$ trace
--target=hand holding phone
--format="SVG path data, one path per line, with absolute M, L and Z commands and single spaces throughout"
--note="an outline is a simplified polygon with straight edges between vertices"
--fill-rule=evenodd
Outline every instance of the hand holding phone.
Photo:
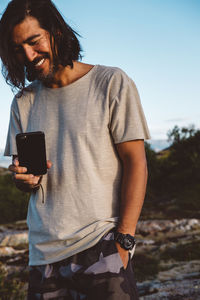
M 19 162 L 17 157 L 16 157 L 13 162 L 13 164 L 9 166 L 9 169 L 12 173 L 13 171 L 13 179 L 17 188 L 24 192 L 31 192 L 38 184 L 41 179 L 41 176 L 35 176 L 31 174 L 26 174 L 27 170 L 25 167 L 23 167 L 19 166 Z M 47 169 L 50 169 L 52 165 L 52 162 L 48 160 L 47 163 Z
M 26 167 L 27 171 L 27 174 L 39 175 L 43 175 L 47 173 L 46 149 L 45 144 L 45 136 L 43 132 L 37 131 L 39 132 L 30 132 L 18 134 L 16 136 L 16 140 L 18 156 L 19 164 L 22 167 Z
M 16 138 L 18 152 L 18 156 L 14 156 L 12 165 L 9 166 L 9 170 L 13 173 L 13 179 L 16 185 L 16 187 L 25 192 L 30 192 L 37 187 L 41 179 L 42 175 L 46 173 L 47 169 L 51 168 L 52 164 L 51 161 L 46 161 L 46 156 L 44 134 L 41 132 L 33 132 L 29 133 L 25 133 L 17 135 Z

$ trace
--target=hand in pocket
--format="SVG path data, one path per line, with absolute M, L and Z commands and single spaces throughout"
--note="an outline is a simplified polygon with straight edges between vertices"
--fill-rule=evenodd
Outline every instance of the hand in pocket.
M 121 247 L 119 243 L 115 242 L 117 243 L 115 243 L 119 254 L 123 263 L 124 267 L 124 269 L 126 269 L 128 264 L 129 258 L 129 251 L 126 250 Z

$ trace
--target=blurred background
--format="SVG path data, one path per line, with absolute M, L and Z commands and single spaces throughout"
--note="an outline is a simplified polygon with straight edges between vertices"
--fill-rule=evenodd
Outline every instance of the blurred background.
M 138 89 L 151 134 L 151 139 L 145 143 L 149 170 L 149 179 L 146 198 L 137 232 L 139 242 L 135 256 L 134 265 L 139 286 L 141 299 L 200 299 L 199 273 L 200 267 L 200 171 L 200 56 L 200 0 L 194 0 L 109 0 L 94 1 L 90 0 L 56 0 L 54 2 L 70 26 L 81 35 L 80 41 L 83 49 L 83 62 L 97 64 L 120 67 L 134 80 Z M 10 163 L 10 159 L 2 157 L 5 145 L 9 119 L 10 106 L 13 98 L 13 93 L 0 75 L 0 213 L 0 289 L 0 299 L 19 299 L 24 299 L 27 286 L 27 230 L 25 222 L 27 207 L 29 196 L 16 190 L 10 176 L 4 168 Z M 9 1 L 0 0 L 0 14 L 5 9 Z M 8 242 L 9 233 L 13 237 L 14 242 Z

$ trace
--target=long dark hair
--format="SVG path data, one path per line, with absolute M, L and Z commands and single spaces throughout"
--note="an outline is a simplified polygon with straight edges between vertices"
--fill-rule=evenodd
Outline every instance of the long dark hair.
M 13 89 L 17 89 L 23 91 L 27 84 L 27 74 L 24 65 L 19 63 L 13 50 L 12 32 L 15 26 L 20 23 L 28 16 L 36 18 L 42 28 L 49 32 L 50 36 L 50 41 L 54 40 L 53 46 L 51 42 L 53 58 L 57 63 L 65 66 L 69 65 L 73 69 L 73 60 L 77 60 L 81 58 L 81 47 L 76 35 L 78 35 L 65 21 L 51 0 L 12 0 L 8 5 L 0 21 L 0 55 L 2 62 L 2 73 L 6 81 Z M 34 78 L 28 79 L 28 80 L 33 82 Z

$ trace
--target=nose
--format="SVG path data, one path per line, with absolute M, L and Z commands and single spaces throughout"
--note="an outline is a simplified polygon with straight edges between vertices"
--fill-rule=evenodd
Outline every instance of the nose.
M 37 52 L 31 47 L 33 46 L 28 45 L 24 45 L 24 54 L 28 61 L 31 62 L 34 60 L 37 55 Z

